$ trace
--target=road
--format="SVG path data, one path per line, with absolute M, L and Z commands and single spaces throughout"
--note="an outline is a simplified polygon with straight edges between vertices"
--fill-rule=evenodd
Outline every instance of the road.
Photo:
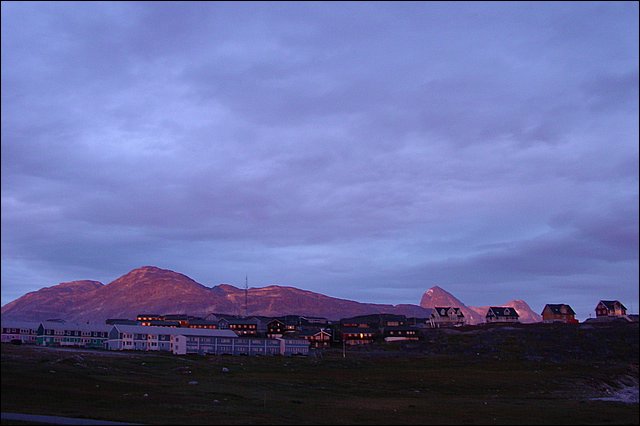
M 1 420 L 6 421 L 21 421 L 47 424 L 70 425 L 140 425 L 136 423 L 129 423 L 108 421 L 79 418 L 74 418 L 55 416 L 38 415 L 15 413 L 9 413 L 1 412 Z

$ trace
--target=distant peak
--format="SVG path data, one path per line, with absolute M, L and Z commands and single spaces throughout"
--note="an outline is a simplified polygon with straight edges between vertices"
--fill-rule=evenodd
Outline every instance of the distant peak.
M 97 288 L 103 286 L 102 282 L 91 280 L 76 280 L 78 281 L 63 282 L 53 287 L 62 288 L 78 287 Z
M 230 284 L 220 284 L 214 287 L 225 291 L 236 291 L 240 290 L 239 288 L 234 286 Z
M 148 266 L 142 266 L 138 268 L 133 269 L 133 270 L 129 272 L 157 272 L 162 271 L 171 272 L 175 272 L 168 270 L 164 269 L 154 266 L 146 265 Z

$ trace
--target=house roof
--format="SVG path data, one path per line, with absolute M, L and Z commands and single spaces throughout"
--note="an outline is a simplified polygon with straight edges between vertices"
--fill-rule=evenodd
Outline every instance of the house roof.
M 331 336 L 331 332 L 326 330 L 319 327 L 310 327 L 308 328 L 302 328 L 304 329 L 298 331 L 297 334 L 301 336 L 312 336 L 321 333 L 325 333 Z
M 459 317 L 464 317 L 464 315 L 459 307 L 453 307 L 447 306 L 449 307 L 434 307 L 432 313 L 434 313 L 439 316 L 448 316 L 448 311 L 449 309 L 453 309 L 455 315 Z
M 612 301 L 610 300 L 602 300 L 598 303 L 601 303 L 605 305 L 607 309 L 611 310 L 615 310 L 615 305 L 618 304 L 622 309 L 626 310 L 627 308 L 621 303 L 617 300 Z
M 39 327 L 40 323 L 41 322 L 20 321 L 10 320 L 2 320 L 1 323 L 1 327 L 4 328 L 9 328 L 32 329 L 36 329 Z
M 188 320 L 192 318 L 185 314 L 167 314 L 169 315 L 165 315 L 162 317 L 166 320 Z
M 346 318 L 342 318 L 339 323 L 373 323 L 377 324 L 384 321 L 406 321 L 406 315 L 391 314 L 387 314 L 383 313 L 381 314 L 375 314 L 363 315 Z
M 259 320 L 253 319 L 228 319 L 229 324 L 252 324 L 257 325 L 258 321 Z
M 342 333 L 347 333 L 351 334 L 358 333 L 376 333 L 377 331 L 376 329 L 370 328 L 350 327 L 344 327 L 346 328 L 342 328 Z
M 173 326 L 176 327 L 180 327 L 181 325 L 179 321 L 167 320 L 149 320 L 150 325 L 152 326 L 169 327 Z
M 549 307 L 554 314 L 563 315 L 561 314 L 568 315 L 575 315 L 575 313 L 571 307 L 567 304 L 548 304 L 544 307 Z M 565 310 L 565 312 L 562 312 L 563 306 Z
M 514 316 L 518 319 L 519 315 L 514 307 L 490 307 L 487 313 L 488 316 L 491 311 L 492 311 L 495 316 L 498 317 L 507 317 Z
M 109 330 L 115 328 L 120 332 L 140 334 L 149 334 L 176 335 L 195 336 L 218 337 L 238 337 L 232 330 L 207 329 L 185 328 L 171 328 L 165 327 L 143 326 L 123 325 L 117 324 L 112 326 Z
M 419 331 L 419 328 L 418 328 L 411 326 L 392 326 L 390 327 L 385 327 L 384 330 L 385 332 L 390 331 Z
M 193 320 L 189 321 L 189 324 L 192 325 L 218 325 L 218 321 L 213 321 L 197 319 L 195 320 Z
M 44 321 L 40 323 L 45 329 L 63 331 L 85 331 L 83 332 L 97 331 L 104 332 L 112 330 L 112 325 L 108 325 L 103 323 L 93 323 L 95 324 L 87 323 L 62 323 L 55 321 Z

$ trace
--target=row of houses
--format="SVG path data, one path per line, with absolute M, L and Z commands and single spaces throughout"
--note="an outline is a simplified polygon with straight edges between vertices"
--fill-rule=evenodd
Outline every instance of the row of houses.
M 2 342 L 16 342 L 46 346 L 93 348 L 109 350 L 163 351 L 179 355 L 191 354 L 238 355 L 307 355 L 309 351 L 309 342 L 303 339 L 293 338 L 244 338 L 229 330 L 147 326 L 124 324 L 78 324 L 59 321 L 46 321 L 38 323 L 2 321 Z

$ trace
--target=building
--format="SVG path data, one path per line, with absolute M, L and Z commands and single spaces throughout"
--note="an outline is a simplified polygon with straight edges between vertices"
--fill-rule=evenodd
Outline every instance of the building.
M 370 328 L 364 327 L 342 327 L 341 332 L 343 343 L 347 345 L 354 345 L 369 344 L 374 342 L 377 336 L 377 329 Z
M 399 326 L 395 327 L 388 327 L 384 328 L 383 333 L 384 341 L 387 342 L 398 341 L 415 340 L 419 340 L 419 332 L 417 328 L 410 326 Z
M 140 325 L 140 322 L 136 320 L 125 319 L 115 318 L 111 318 L 106 320 L 105 319 L 105 324 L 110 325 L 118 324 L 135 325 Z
M 233 331 L 239 336 L 257 336 L 257 332 L 258 324 L 257 320 L 253 319 L 229 319 L 224 321 L 228 323 L 227 328 Z
M 174 337 L 180 335 L 184 337 L 184 342 L 186 345 L 187 337 L 207 337 L 234 338 L 237 336 L 230 330 L 224 330 L 202 329 L 183 327 L 178 327 L 174 328 L 170 327 L 142 326 L 120 325 L 114 325 L 109 332 L 107 346 L 109 350 L 130 350 L 153 351 L 173 351 Z
M 308 341 L 311 348 L 320 349 L 325 349 L 330 347 L 332 338 L 332 334 L 330 329 L 317 327 L 306 327 L 296 333 L 297 337 Z
M 112 326 L 104 324 L 74 323 L 62 323 L 55 321 L 44 321 L 38 325 L 36 341 L 38 345 L 45 346 L 66 346 L 104 349 L 108 338 L 108 333 Z
M 1 324 L 2 331 L 1 338 L 1 343 L 10 343 L 31 344 L 37 344 L 37 331 L 40 323 L 36 322 L 20 321 L 3 320 Z
M 601 300 L 598 304 L 595 309 L 596 313 L 596 317 L 622 317 L 626 315 L 627 308 L 623 304 L 616 300 L 615 301 L 605 300 Z
M 490 307 L 487 312 L 485 318 L 487 323 L 519 323 L 519 315 L 515 309 L 511 307 Z
M 151 326 L 150 322 L 153 321 L 162 321 L 164 318 L 159 314 L 138 314 L 136 318 L 136 321 L 140 323 L 140 325 L 147 326 Z
M 544 308 L 541 315 L 544 323 L 566 323 L 577 324 L 578 322 L 575 318 L 575 313 L 569 305 L 565 304 L 547 304 Z
M 209 355 L 283 355 L 308 354 L 309 342 L 303 339 L 268 339 L 245 337 L 238 337 L 236 333 L 230 329 L 222 330 L 218 329 L 194 328 L 183 327 L 175 328 L 144 326 L 114 325 L 110 331 L 107 346 L 109 350 L 167 351 L 177 355 L 194 354 Z
M 287 331 L 285 323 L 281 320 L 276 318 L 267 323 L 267 338 L 275 338 L 282 337 L 285 332 Z
M 302 339 L 282 337 L 274 340 L 280 341 L 280 354 L 284 356 L 299 355 L 308 355 L 309 349 L 309 341 Z
M 461 326 L 465 324 L 465 319 L 464 315 L 459 307 L 434 307 L 431 314 L 431 320 L 433 328 L 446 327 L 457 326 Z
M 162 319 L 165 321 L 169 321 L 178 322 L 180 327 L 188 327 L 191 320 L 198 319 L 195 317 L 190 316 L 183 314 L 170 314 L 168 315 L 164 315 Z
M 194 319 L 189 322 L 189 328 L 197 328 L 214 329 L 218 329 L 218 323 L 217 321 L 213 321 L 198 319 Z
M 364 315 L 341 319 L 340 322 L 341 327 L 346 328 L 370 328 L 381 329 L 385 327 L 395 327 L 407 325 L 407 319 L 405 315 L 387 314 L 376 314 Z

